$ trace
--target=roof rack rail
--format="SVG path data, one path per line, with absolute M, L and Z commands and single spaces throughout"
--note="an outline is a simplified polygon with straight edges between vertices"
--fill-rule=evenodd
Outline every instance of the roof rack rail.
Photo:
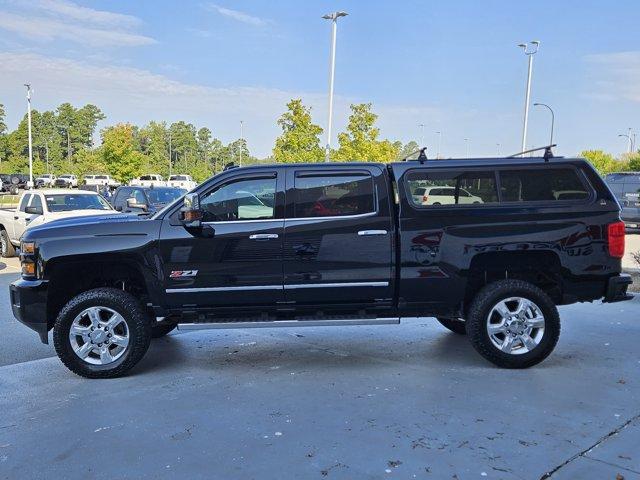
M 426 153 L 427 147 L 423 147 L 410 153 L 404 158 L 400 161 L 406 162 L 404 161 L 408 161 L 409 157 L 419 152 L 419 154 L 417 160 L 418 161 L 422 164 L 427 161 L 427 158 Z
M 554 158 L 554 153 L 553 155 L 552 149 L 558 145 L 556 144 L 549 145 L 532 149 L 521 152 L 505 157 L 506 158 L 514 158 L 525 154 L 539 151 L 544 150 L 543 157 L 546 163 L 552 158 Z

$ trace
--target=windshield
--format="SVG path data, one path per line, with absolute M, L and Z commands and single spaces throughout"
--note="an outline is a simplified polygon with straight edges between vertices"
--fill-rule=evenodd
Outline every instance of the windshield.
M 190 179 L 186 176 L 182 175 L 175 175 L 170 177 L 170 180 L 177 181 L 187 181 Z
M 101 196 L 88 194 L 54 194 L 52 195 L 47 195 L 46 198 L 47 207 L 50 212 L 61 212 L 79 210 L 112 210 L 109 204 Z
M 183 196 L 187 191 L 183 189 L 147 189 L 147 195 L 151 204 L 164 204 L 172 202 L 177 199 Z

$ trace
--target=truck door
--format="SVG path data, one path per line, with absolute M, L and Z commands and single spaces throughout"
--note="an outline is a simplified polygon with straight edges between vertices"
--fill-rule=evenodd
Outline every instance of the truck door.
M 288 169 L 287 184 L 284 253 L 284 285 L 286 301 L 290 304 L 339 308 L 347 304 L 352 307 L 356 304 L 386 306 L 392 303 L 393 232 L 386 172 L 380 166 L 364 165 L 360 167 L 347 166 L 334 168 L 294 167 Z
M 13 219 L 14 219 L 13 225 L 12 240 L 19 241 L 33 215 L 27 214 L 25 211 L 32 201 L 33 198 L 38 196 L 33 194 L 25 193 L 22 197 L 19 205 L 15 212 Z
M 161 235 L 160 248 L 164 266 L 164 282 L 169 305 L 175 307 L 233 307 L 237 309 L 258 309 L 274 307 L 283 300 L 282 252 L 284 213 L 284 180 L 282 171 L 274 168 L 229 173 L 200 194 L 200 205 L 204 213 L 203 225 L 211 229 L 208 234 L 196 235 L 188 232 L 176 219 L 178 212 L 164 220 Z

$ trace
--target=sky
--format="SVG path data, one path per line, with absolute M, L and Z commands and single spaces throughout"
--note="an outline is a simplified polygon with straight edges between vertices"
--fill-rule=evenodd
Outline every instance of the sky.
M 626 139 L 617 136 L 632 128 L 640 133 L 640 38 L 637 27 L 640 16 L 640 1 L 540 0 L 536 2 L 487 0 L 413 1 L 246 0 L 186 1 L 142 0 L 138 1 L 0 0 L 0 102 L 5 105 L 9 127 L 13 130 L 26 111 L 25 82 L 33 84 L 33 109 L 46 110 L 68 101 L 78 106 L 93 102 L 108 116 L 99 127 L 125 121 L 141 125 L 151 120 L 184 121 L 207 127 L 225 143 L 239 138 L 241 120 L 250 151 L 261 158 L 270 154 L 279 131 L 276 121 L 290 98 L 300 98 L 312 108 L 313 121 L 326 129 L 330 38 L 330 23 L 321 15 L 342 9 L 350 14 L 338 21 L 333 145 L 348 120 L 350 103 L 371 102 L 383 137 L 393 140 L 418 140 L 434 157 L 441 137 L 441 155 L 451 157 L 480 156 L 517 153 L 520 148 L 528 60 L 517 44 L 538 39 L 541 43 L 533 63 L 532 102 L 546 103 L 554 108 L 556 153 L 570 156 L 586 149 L 603 149 L 618 155 L 627 149 Z M 550 115 L 546 109 L 531 106 L 527 145 L 540 146 L 549 143 Z

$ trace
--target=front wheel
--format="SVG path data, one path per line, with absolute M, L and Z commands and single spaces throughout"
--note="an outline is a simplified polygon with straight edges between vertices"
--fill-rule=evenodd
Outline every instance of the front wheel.
M 522 280 L 502 280 L 490 284 L 480 290 L 470 305 L 466 321 L 466 330 L 473 347 L 486 359 L 498 366 L 505 368 L 528 368 L 541 362 L 552 352 L 556 345 L 560 334 L 560 321 L 557 309 L 552 299 L 544 292 L 536 286 Z
M 87 378 L 111 378 L 121 376 L 138 363 L 147 351 L 151 337 L 151 329 L 148 315 L 138 301 L 130 294 L 121 290 L 110 288 L 99 288 L 79 294 L 68 302 L 58 315 L 54 327 L 53 336 L 55 349 L 60 359 L 72 372 Z
M 0 254 L 3 258 L 7 258 L 14 257 L 16 252 L 15 253 L 15 248 L 11 242 L 6 230 L 2 229 L 0 232 Z

